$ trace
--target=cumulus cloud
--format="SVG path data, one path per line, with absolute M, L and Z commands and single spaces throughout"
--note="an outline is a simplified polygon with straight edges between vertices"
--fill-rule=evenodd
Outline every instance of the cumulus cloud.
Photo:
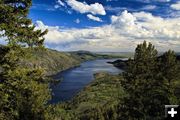
M 81 13 L 91 13 L 95 15 L 99 14 L 100 15 L 106 15 L 106 13 L 104 8 L 102 4 L 96 3 L 88 5 L 88 4 L 84 2 L 84 3 L 74 0 L 67 0 L 67 4 L 74 10 Z
M 126 12 L 128 11 L 126 9 L 123 13 L 122 11 L 122 14 L 118 16 L 114 16 L 114 15 L 111 17 L 112 23 L 115 27 L 126 27 L 124 26 L 130 27 L 134 25 L 135 23 L 136 18 L 130 13 Z
M 180 1 L 176 3 L 171 5 L 171 8 L 175 10 L 180 10 Z
M 92 20 L 100 22 L 103 22 L 101 18 L 94 16 L 90 14 L 88 14 L 87 17 Z
M 47 45 L 51 45 L 56 46 L 56 49 L 61 50 L 77 50 L 81 49 L 93 51 L 134 51 L 136 45 L 140 43 L 145 40 L 151 42 L 156 45 L 157 49 L 161 51 L 169 49 L 173 49 L 180 52 L 180 22 L 179 24 L 180 18 L 163 18 L 155 16 L 149 13 L 143 12 L 139 12 L 129 13 L 128 11 L 124 11 L 119 15 L 111 17 L 111 22 L 109 25 L 105 25 L 100 27 L 93 27 L 81 29 L 62 29 L 56 26 L 48 26 L 44 25 L 41 21 L 37 21 L 37 28 L 44 29 L 49 29 L 49 33 L 45 36 Z

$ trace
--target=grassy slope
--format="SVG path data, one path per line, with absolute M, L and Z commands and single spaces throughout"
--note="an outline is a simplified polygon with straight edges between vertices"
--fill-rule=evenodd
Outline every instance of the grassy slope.
M 46 72 L 47 75 L 51 75 L 63 70 L 79 65 L 81 61 L 78 59 L 77 59 L 70 54 L 71 53 L 66 53 L 53 50 L 51 50 L 47 49 L 46 51 L 38 50 L 38 51 L 33 50 L 31 51 L 32 55 L 31 57 L 27 57 L 25 60 L 25 64 L 32 67 L 33 66 L 35 65 L 38 66 L 45 68 Z
M 122 56 L 106 55 L 101 55 L 85 51 L 69 52 L 61 52 L 54 50 L 46 49 L 48 50 L 31 50 L 27 52 L 33 53 L 30 56 L 25 59 L 24 64 L 25 64 L 31 67 L 35 65 L 38 66 L 42 67 L 46 69 L 46 73 L 47 75 L 51 75 L 56 73 L 67 69 L 73 67 L 77 66 L 82 62 L 89 60 L 99 59 L 106 58 L 115 58 L 120 57 Z

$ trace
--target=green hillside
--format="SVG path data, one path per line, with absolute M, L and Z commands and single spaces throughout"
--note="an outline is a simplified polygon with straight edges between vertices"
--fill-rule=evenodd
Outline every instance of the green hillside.
M 79 65 L 81 62 L 80 60 L 73 56 L 69 53 L 61 52 L 54 50 L 46 49 L 45 51 L 43 50 L 31 50 L 32 56 L 30 57 L 26 57 L 26 58 L 23 64 L 25 64 L 31 67 L 35 65 L 36 66 L 42 67 L 45 68 L 46 73 L 47 75 L 51 75 L 63 70 L 65 70 L 72 67 Z
M 110 54 L 106 53 L 108 54 L 103 54 L 97 53 L 86 51 L 75 51 L 71 52 L 68 52 L 72 54 L 71 55 L 78 59 L 82 60 L 83 61 L 91 60 L 98 59 L 102 59 L 117 58 L 123 58 L 126 56 L 120 55 Z
M 28 48 L 28 52 L 31 53 L 31 57 L 30 54 L 24 61 L 23 59 L 23 64 L 27 65 L 31 67 L 36 66 L 45 68 L 46 73 L 47 75 L 51 75 L 56 73 L 67 69 L 73 67 L 80 65 L 80 63 L 84 62 L 85 61 L 97 59 L 110 58 L 119 58 L 122 56 L 108 55 L 102 55 L 93 53 L 86 51 L 67 52 L 62 52 L 54 50 L 49 49 L 43 50 L 29 50 Z

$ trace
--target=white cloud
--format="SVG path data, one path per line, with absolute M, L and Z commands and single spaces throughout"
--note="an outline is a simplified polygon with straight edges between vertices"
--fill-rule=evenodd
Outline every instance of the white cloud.
M 62 7 L 67 8 L 67 4 L 61 0 L 57 0 L 56 3 L 56 5 L 54 5 L 55 10 L 56 9 L 61 8 L 62 11 Z
M 83 13 L 91 13 L 95 15 L 97 14 L 102 15 L 106 15 L 105 9 L 104 8 L 102 4 L 96 3 L 88 5 L 87 3 L 83 3 L 75 0 L 67 0 L 67 4 L 70 6 L 71 6 L 72 9 L 78 12 Z
M 77 19 L 76 18 L 75 23 L 79 24 L 81 22 L 79 21 L 81 20 Z
M 145 6 L 141 9 L 146 10 L 152 10 L 156 9 L 156 6 L 154 5 L 149 5 Z
M 171 5 L 171 8 L 175 10 L 180 10 L 180 1 L 176 3 Z
M 80 29 L 62 29 L 58 27 L 44 25 L 41 21 L 37 21 L 37 28 L 45 29 L 49 29 L 49 33 L 45 36 L 46 40 L 46 44 L 51 45 L 59 50 L 79 50 L 102 51 L 134 51 L 136 45 L 140 43 L 145 40 L 153 43 L 158 49 L 158 50 L 162 50 L 173 49 L 180 52 L 180 22 L 179 24 L 180 18 L 163 18 L 154 16 L 150 13 L 142 12 L 130 13 L 124 10 L 120 15 L 111 17 L 112 22 L 108 25 L 106 25 L 99 27 L 95 27 Z
M 100 22 L 103 22 L 101 18 L 94 16 L 90 14 L 88 14 L 87 17 L 92 20 Z
M 60 0 L 56 1 L 62 6 L 65 6 L 65 3 Z
M 123 12 L 122 13 L 120 16 L 114 16 L 114 14 L 111 18 L 112 22 L 112 25 L 113 23 L 115 27 L 122 27 L 126 26 L 129 27 L 134 25 L 135 23 L 136 18 L 130 13 L 126 12 L 128 11 L 126 10 Z

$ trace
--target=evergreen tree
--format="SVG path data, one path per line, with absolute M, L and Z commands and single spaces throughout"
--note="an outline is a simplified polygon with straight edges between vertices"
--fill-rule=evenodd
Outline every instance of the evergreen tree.
M 40 120 L 49 119 L 48 116 L 46 104 L 50 97 L 50 94 L 48 84 L 46 83 L 42 68 L 35 67 L 31 69 L 26 66 L 22 66 L 20 63 L 23 58 L 27 55 L 27 47 L 34 48 L 34 47 L 38 48 L 43 47 L 44 38 L 42 37 L 47 33 L 47 29 L 43 32 L 40 30 L 34 30 L 35 26 L 32 24 L 31 20 L 27 18 L 28 12 L 32 2 L 31 0 L 0 0 L 0 29 L 1 33 L 0 37 L 3 37 L 8 43 L 0 49 L 0 66 L 2 67 L 2 71 L 0 74 L 0 119 L 5 120 Z
M 171 50 L 169 50 L 163 54 L 159 59 L 160 64 L 159 66 L 159 70 L 162 76 L 162 78 L 164 81 L 164 82 L 168 88 L 167 91 L 167 95 L 169 95 L 170 100 L 170 104 L 177 104 L 177 98 L 174 93 L 175 93 L 175 81 L 177 81 L 179 72 L 178 66 L 179 67 L 178 61 L 177 61 L 175 52 Z
M 169 85 L 170 84 L 174 81 L 173 80 L 177 78 L 178 72 L 178 64 L 176 58 L 175 52 L 171 50 L 170 50 L 166 52 L 161 56 L 160 61 L 160 67 L 162 74 L 163 77 L 168 80 Z
M 128 93 L 128 98 L 127 96 L 124 100 L 124 104 L 120 107 L 120 111 L 123 113 L 121 117 L 121 118 L 128 119 L 136 119 L 140 120 L 149 119 L 162 119 L 164 115 L 164 105 L 167 104 L 171 104 L 176 102 L 175 97 L 172 91 L 173 86 L 171 87 L 167 84 L 167 80 L 170 80 L 174 78 L 170 77 L 167 77 L 177 72 L 174 68 L 176 65 L 173 52 L 169 52 L 165 53 L 162 61 L 159 61 L 157 56 L 158 52 L 157 51 L 151 43 L 147 44 L 144 40 L 143 44 L 138 45 L 135 51 L 134 59 L 129 59 L 128 63 L 128 67 L 127 71 L 123 74 L 124 76 L 124 80 L 122 81 L 122 85 L 127 93 Z M 160 67 L 165 64 L 166 64 L 164 67 Z M 166 76 L 163 75 L 166 74 Z

